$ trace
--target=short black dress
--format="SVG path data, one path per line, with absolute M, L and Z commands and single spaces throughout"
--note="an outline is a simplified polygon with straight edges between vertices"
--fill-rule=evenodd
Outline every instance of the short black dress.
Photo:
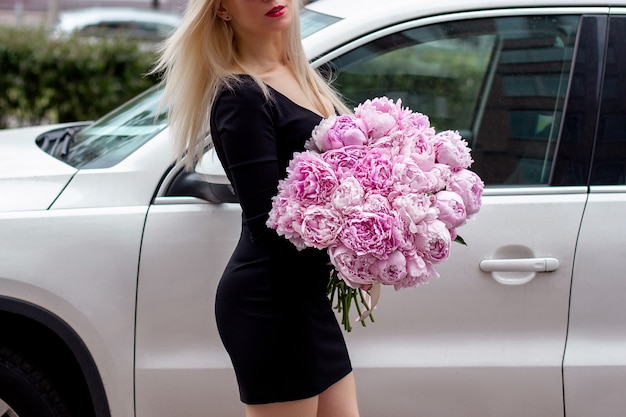
M 259 87 L 249 76 L 240 76 L 241 82 L 232 89 L 224 89 L 214 102 L 210 122 L 211 132 L 216 151 L 242 206 L 242 228 L 239 242 L 226 267 L 217 290 L 215 309 L 219 333 L 233 363 L 242 401 L 248 404 L 260 404 L 304 399 L 317 395 L 351 372 L 351 365 L 342 332 L 326 295 L 330 269 L 326 252 L 311 248 L 299 251 L 288 241 L 266 226 L 272 196 L 276 194 L 279 179 L 286 176 L 286 169 L 294 152 L 302 150 L 314 127 L 322 120 L 319 115 L 294 103 L 285 96 L 270 88 L 272 99 L 268 101 Z

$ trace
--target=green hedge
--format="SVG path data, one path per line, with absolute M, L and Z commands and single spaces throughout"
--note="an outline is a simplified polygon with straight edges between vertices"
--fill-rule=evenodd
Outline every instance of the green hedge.
M 154 84 L 156 80 L 145 75 L 156 57 L 150 48 L 141 48 L 137 42 L 122 39 L 92 40 L 75 37 L 53 40 L 44 29 L 0 27 L 0 92 L 5 92 L 0 97 L 0 128 L 82 120 L 93 120 L 98 118 Z

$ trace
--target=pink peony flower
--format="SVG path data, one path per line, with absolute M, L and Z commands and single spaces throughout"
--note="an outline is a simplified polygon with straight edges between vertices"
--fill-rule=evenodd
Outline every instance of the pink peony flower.
M 306 245 L 320 249 L 324 249 L 335 244 L 340 231 L 342 222 L 340 214 L 332 206 L 328 205 L 324 206 L 314 205 L 305 209 L 302 215 L 301 230 L 301 235 L 303 240 Z
M 393 186 L 393 179 L 392 175 L 393 167 L 393 162 L 390 153 L 381 148 L 373 148 L 366 153 L 362 160 L 358 161 L 353 168 L 353 174 L 366 189 L 390 192 Z
M 370 137 L 370 141 L 368 143 L 368 148 L 373 148 L 392 149 L 396 143 L 401 139 L 398 139 L 404 135 L 401 131 L 392 131 L 385 135 L 381 136 L 375 139 L 372 137 Z
M 460 195 L 465 205 L 467 214 L 467 218 L 470 218 L 479 211 L 482 201 L 482 195 L 484 188 L 484 184 L 478 175 L 473 172 L 463 168 L 462 170 L 452 173 L 448 183 L 448 189 Z
M 433 136 L 434 138 L 436 132 L 430 125 L 428 117 L 420 113 L 412 113 L 400 122 L 400 129 L 405 135 L 403 152 L 408 153 L 417 153 L 426 155 L 428 160 L 432 159 L 434 164 L 434 148 L 432 148 Z
M 401 193 L 406 193 L 413 192 L 420 193 L 429 191 L 431 187 L 431 181 L 424 172 L 410 156 L 406 155 L 398 155 L 392 158 L 392 171 L 393 189 Z
M 378 213 L 354 209 L 346 213 L 344 220 L 343 227 L 339 235 L 340 242 L 360 256 L 371 255 L 378 259 L 386 259 L 391 253 L 397 249 L 400 242 L 399 230 L 395 224 L 395 219 L 392 215 L 385 213 Z
M 311 204 L 325 204 L 329 199 L 332 194 L 339 183 L 334 171 L 331 168 L 318 154 L 310 151 L 300 153 L 296 153 L 287 170 L 288 177 L 279 183 L 279 194 L 283 192 L 285 197 L 295 199 L 305 206 Z
M 392 202 L 392 207 L 398 213 L 398 218 L 402 220 L 408 232 L 412 234 L 420 232 L 417 225 L 426 220 L 431 221 L 436 217 L 436 211 L 434 207 L 435 200 L 430 195 L 423 193 L 410 193 L 397 196 Z
M 376 282 L 376 276 L 370 272 L 370 266 L 378 260 L 370 255 L 358 255 L 353 251 L 343 245 L 339 244 L 328 249 L 329 257 L 333 266 L 335 266 L 340 277 L 352 288 L 360 288 L 369 286 Z
M 365 201 L 365 190 L 356 178 L 351 176 L 344 179 L 334 191 L 333 195 L 331 197 L 331 203 L 334 208 L 340 212 L 344 213 L 358 206 L 362 206 Z
M 383 213 L 389 215 L 393 215 L 390 203 L 386 197 L 380 194 L 373 192 L 369 192 L 371 193 L 367 194 L 362 208 L 366 211 L 376 213 Z
M 429 223 L 422 223 L 426 226 L 425 233 L 416 236 L 416 244 L 418 253 L 421 253 L 425 261 L 429 261 L 435 263 L 443 262 L 449 255 L 451 243 L 452 242 L 450 233 L 445 224 L 439 220 L 435 220 Z
M 445 224 L 448 229 L 453 229 L 463 225 L 466 221 L 467 214 L 464 203 L 460 195 L 454 192 L 445 190 L 439 192 L 435 195 L 436 199 L 435 206 L 439 211 L 438 218 L 440 220 Z
M 368 148 L 364 146 L 347 146 L 342 148 L 327 151 L 321 154 L 322 159 L 327 162 L 336 174 L 339 179 L 342 179 L 353 175 L 354 166 L 366 155 Z
M 389 255 L 386 259 L 377 261 L 371 265 L 370 270 L 376 277 L 378 282 L 388 285 L 397 285 L 407 276 L 406 261 L 404 256 L 401 252 L 396 250 Z
M 435 193 L 446 188 L 450 182 L 452 176 L 452 172 L 448 166 L 444 164 L 435 164 L 430 170 L 425 172 L 425 176 L 428 178 L 430 186 L 427 191 L 429 192 Z
M 414 112 L 402 118 L 403 119 L 399 121 L 400 129 L 405 132 L 406 132 L 408 136 L 414 136 L 418 135 L 424 138 L 429 138 L 435 135 L 435 130 L 431 127 L 430 122 L 428 116 L 418 112 Z
M 322 121 L 313 131 L 311 141 L 320 152 L 341 148 L 345 146 L 356 145 L 366 145 L 368 140 L 367 133 L 367 127 L 365 123 L 357 117 L 350 115 L 341 115 L 339 116 L 332 116 Z
M 284 236 L 289 240 L 299 249 L 304 249 L 306 246 L 300 234 L 302 221 L 302 206 L 296 201 L 283 195 L 279 194 L 272 199 L 272 208 L 269 213 L 269 217 L 266 223 L 269 228 L 275 229 L 278 235 Z
M 420 135 L 411 135 L 403 131 L 392 136 L 391 151 L 393 155 L 404 155 L 412 158 L 417 165 L 424 171 L 430 171 L 435 164 L 436 156 L 434 147 L 429 139 Z
M 416 255 L 411 257 L 406 257 L 406 267 L 407 273 L 404 279 L 393 287 L 397 290 L 404 288 L 412 288 L 420 284 L 428 283 L 430 279 L 439 277 L 439 275 L 436 271 L 431 263 Z
M 473 161 L 470 155 L 470 151 L 466 141 L 464 141 L 457 131 L 452 131 L 448 130 L 439 133 L 434 136 L 433 141 L 436 154 L 436 162 L 448 165 L 452 171 L 456 171 L 467 168 L 471 165 Z
M 367 100 L 358 106 L 355 110 L 355 116 L 364 121 L 367 128 L 367 132 L 370 138 L 370 144 L 382 137 L 390 133 L 397 125 L 400 120 L 410 113 L 409 111 L 402 109 L 400 99 L 396 103 L 385 97 L 380 98 L 375 98 L 371 100 Z

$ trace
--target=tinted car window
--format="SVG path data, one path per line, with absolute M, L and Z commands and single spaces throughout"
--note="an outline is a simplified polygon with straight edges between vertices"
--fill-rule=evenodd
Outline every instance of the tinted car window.
M 400 98 L 405 105 L 430 116 L 434 128 L 458 130 L 472 146 L 475 163 L 473 167 L 488 185 L 537 185 L 548 184 L 571 67 L 579 16 L 528 16 L 455 21 L 411 29 L 381 38 L 339 57 L 330 64 L 338 74 L 335 85 L 354 105 L 368 98 L 384 95 L 395 99 Z
M 626 66 L 626 17 L 622 16 L 611 17 L 609 31 L 609 38 L 606 59 L 606 64 L 600 116 L 599 120 L 597 140 L 591 177 L 591 184 L 598 185 L 626 185 L 626 99 L 626 74 L 622 71 Z

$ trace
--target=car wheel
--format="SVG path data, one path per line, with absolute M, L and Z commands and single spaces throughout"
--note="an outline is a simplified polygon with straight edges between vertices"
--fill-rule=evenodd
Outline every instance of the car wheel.
M 33 364 L 16 352 L 8 348 L 0 346 L 0 417 L 71 417 L 62 398 L 46 375 Z

